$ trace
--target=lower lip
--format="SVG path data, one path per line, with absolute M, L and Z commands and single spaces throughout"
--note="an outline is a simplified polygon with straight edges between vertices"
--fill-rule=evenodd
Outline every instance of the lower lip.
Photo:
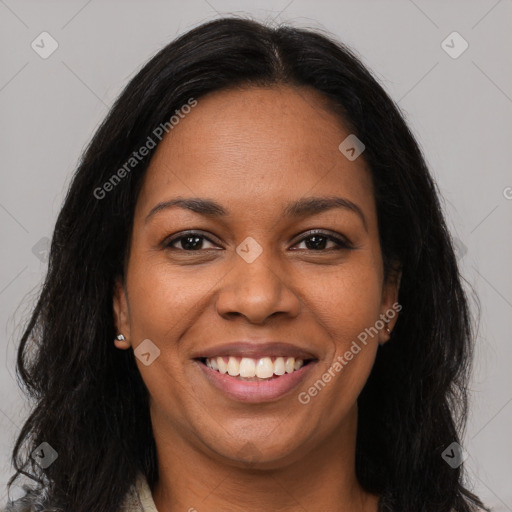
M 291 373 L 286 373 L 271 380 L 253 381 L 243 381 L 226 373 L 224 374 L 210 368 L 201 362 L 196 360 L 196 362 L 210 383 L 229 397 L 238 401 L 254 403 L 276 401 L 289 393 L 301 383 L 311 371 L 316 361 L 311 361 L 306 365 Z

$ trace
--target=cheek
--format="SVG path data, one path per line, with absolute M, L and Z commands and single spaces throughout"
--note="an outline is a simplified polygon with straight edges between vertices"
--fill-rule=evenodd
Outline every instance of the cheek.
M 319 424 L 327 431 L 342 422 L 356 402 L 372 370 L 377 351 L 378 336 L 370 337 L 365 334 L 379 318 L 381 298 L 381 285 L 379 272 L 375 268 L 365 267 L 364 272 L 355 266 L 342 272 L 332 273 L 324 284 L 324 293 L 317 293 L 314 312 L 317 324 L 322 326 L 330 345 L 324 360 L 319 362 L 320 379 L 314 382 L 312 388 L 302 390 L 311 395 L 319 397 L 312 399 L 316 417 L 320 418 Z
M 186 424 L 186 410 L 199 408 L 197 400 L 191 392 L 183 370 L 183 364 L 187 362 L 180 340 L 181 336 L 200 306 L 208 289 L 207 283 L 194 277 L 193 273 L 187 271 L 173 272 L 167 262 L 158 261 L 150 255 L 145 257 L 143 253 L 135 253 L 129 267 L 130 313 L 131 330 L 135 349 L 138 344 L 148 338 L 161 350 L 158 356 L 149 366 L 136 359 L 139 371 L 151 397 L 151 408 L 154 413 L 165 417 L 167 422 L 172 423 L 177 429 Z M 179 417 L 168 411 L 181 411 Z
M 172 339 L 174 330 L 186 322 L 186 318 L 196 313 L 212 285 L 202 272 L 202 279 L 197 278 L 197 271 L 195 275 L 191 267 L 177 272 L 172 270 L 169 264 L 165 262 L 140 259 L 135 261 L 130 271 L 130 316 L 133 330 L 137 335 L 161 340 Z
M 382 290 L 380 267 L 374 264 L 370 254 L 366 253 L 363 257 L 353 260 L 352 264 L 340 268 L 330 274 L 324 284 L 326 292 L 317 298 L 319 306 L 314 309 L 319 318 L 318 323 L 323 325 L 327 331 L 332 344 L 330 354 L 323 363 L 322 371 L 329 383 L 322 392 L 324 406 L 333 416 L 325 419 L 330 423 L 340 421 L 357 399 L 372 369 L 377 349 L 377 337 L 364 336 L 379 318 Z
M 373 264 L 370 258 L 366 256 L 354 259 L 350 264 L 342 265 L 329 271 L 323 270 L 314 276 L 305 277 L 307 284 L 304 289 L 311 308 L 319 323 L 327 329 L 331 339 L 335 341 L 337 351 L 343 350 L 366 328 L 372 326 L 379 317 L 382 294 L 382 285 L 379 267 Z

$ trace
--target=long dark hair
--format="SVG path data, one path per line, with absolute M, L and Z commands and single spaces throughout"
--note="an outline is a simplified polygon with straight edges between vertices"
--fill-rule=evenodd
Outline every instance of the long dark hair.
M 442 457 L 443 451 L 462 436 L 467 414 L 467 388 L 472 358 L 474 327 L 451 239 L 443 216 L 437 190 L 421 151 L 396 105 L 352 51 L 326 33 L 283 26 L 272 28 L 249 19 L 229 17 L 202 24 L 165 46 L 131 79 L 88 145 L 74 175 L 52 237 L 48 271 L 39 299 L 23 334 L 17 356 L 17 375 L 36 404 L 17 439 L 12 456 L 16 474 L 9 480 L 9 486 L 23 473 L 43 483 L 50 501 L 63 510 L 77 512 L 116 512 L 138 471 L 145 475 L 150 486 L 158 479 L 156 453 L 148 407 L 148 393 L 138 371 L 133 352 L 114 348 L 113 287 L 116 277 L 123 278 L 137 196 L 154 148 L 116 181 L 111 179 L 140 147 L 182 106 L 213 91 L 246 85 L 267 86 L 282 84 L 311 87 L 324 94 L 347 127 L 366 145 L 363 156 L 372 173 L 378 215 L 379 233 L 386 275 L 398 261 L 402 272 L 399 302 L 403 307 L 389 343 L 379 348 L 374 368 L 358 400 L 359 416 L 356 455 L 356 475 L 364 489 L 382 496 L 380 509 L 398 512 L 467 512 L 485 509 L 480 500 L 465 487 L 463 465 L 453 469 Z M 45 441 L 59 453 L 57 461 L 42 471 L 30 453 Z

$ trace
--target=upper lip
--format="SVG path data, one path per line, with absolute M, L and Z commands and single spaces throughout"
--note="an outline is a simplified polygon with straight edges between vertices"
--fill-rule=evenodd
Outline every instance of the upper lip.
M 224 356 L 245 357 L 257 359 L 265 357 L 292 357 L 303 360 L 310 359 L 316 359 L 316 357 L 312 352 L 289 343 L 276 341 L 261 341 L 257 342 L 243 341 L 239 341 L 210 347 L 197 352 L 193 357 L 194 359 Z

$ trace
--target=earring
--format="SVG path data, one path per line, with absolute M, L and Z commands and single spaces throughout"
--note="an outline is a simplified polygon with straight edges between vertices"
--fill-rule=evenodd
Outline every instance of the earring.
M 127 340 L 126 339 L 124 335 L 120 333 L 120 334 L 117 335 L 114 341 L 114 344 L 117 344 L 117 342 L 121 342 L 123 344 L 118 344 L 117 347 L 118 349 L 122 349 L 123 350 L 131 346 L 130 342 Z
M 387 319 L 385 319 L 386 325 L 385 329 L 387 334 L 389 335 L 391 334 L 391 330 L 389 328 L 387 324 L 389 323 L 389 319 L 385 318 Z M 385 342 L 379 342 L 380 347 L 381 346 L 384 345 Z
M 386 324 L 385 329 L 387 334 L 390 335 L 391 333 L 391 331 L 388 326 L 389 322 L 389 317 L 388 319 L 386 315 L 384 320 Z

